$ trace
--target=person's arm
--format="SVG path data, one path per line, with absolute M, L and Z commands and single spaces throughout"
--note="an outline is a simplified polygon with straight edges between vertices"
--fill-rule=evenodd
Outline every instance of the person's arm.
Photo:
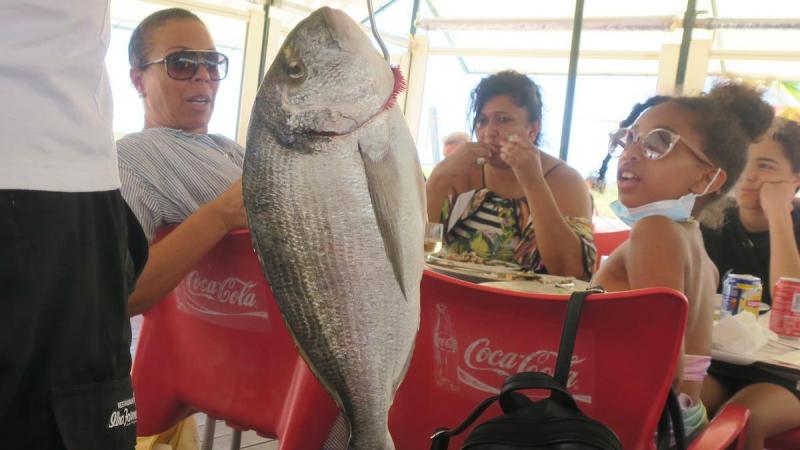
M 561 173 L 552 175 L 552 180 L 546 180 L 542 171 L 540 150 L 524 139 L 506 143 L 501 150 L 501 158 L 510 165 L 523 189 L 533 219 L 537 246 L 544 265 L 551 274 L 566 276 L 583 277 L 586 271 L 584 267 L 583 243 L 580 238 L 565 220 L 564 216 L 578 217 L 591 220 L 591 202 L 588 190 L 582 178 L 569 167 L 558 169 Z M 592 272 L 593 267 L 587 269 Z
M 436 165 L 426 183 L 427 211 L 429 222 L 439 222 L 441 218 L 441 212 L 445 199 L 452 194 L 459 194 L 474 189 L 480 176 L 480 167 L 476 162 L 479 157 L 488 158 L 491 152 L 487 146 L 477 143 L 468 142 L 462 144 L 449 156 Z
M 651 216 L 641 219 L 636 223 L 631 231 L 628 247 L 628 253 L 625 263 L 625 269 L 628 276 L 629 289 L 633 289 L 657 287 L 667 287 L 685 293 L 685 275 L 689 257 L 685 242 L 677 225 L 671 220 L 663 216 Z M 674 376 L 673 384 L 676 388 L 681 382 L 683 373 L 683 363 L 684 345 L 682 342 L 680 355 Z M 692 306 L 690 298 L 690 311 Z
M 760 187 L 760 195 L 761 205 L 769 225 L 770 251 L 770 293 L 774 296 L 775 285 L 779 278 L 783 277 L 800 278 L 800 253 L 797 246 L 791 214 L 792 208 L 792 202 L 795 192 L 795 185 L 788 182 L 767 182 Z
M 241 179 L 217 198 L 197 210 L 163 239 L 151 246 L 148 260 L 128 300 L 129 315 L 133 316 L 148 310 L 169 293 L 202 257 L 208 253 L 230 230 L 247 226 L 243 205 Z

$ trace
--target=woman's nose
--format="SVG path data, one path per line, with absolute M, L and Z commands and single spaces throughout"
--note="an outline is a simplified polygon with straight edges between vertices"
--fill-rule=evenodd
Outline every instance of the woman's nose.
M 756 170 L 748 165 L 748 166 L 745 167 L 743 175 L 744 179 L 750 182 L 753 182 L 757 180 L 757 170 Z
M 637 160 L 642 158 L 642 154 L 641 141 L 636 140 L 631 143 L 623 147 L 623 150 L 620 156 L 620 160 Z
M 490 122 L 486 125 L 486 127 L 485 131 L 487 136 L 491 137 L 495 137 L 499 134 L 497 125 L 492 121 L 488 121 Z
M 211 79 L 210 75 L 207 68 L 205 64 L 199 64 L 196 72 L 193 78 L 194 81 L 210 81 Z

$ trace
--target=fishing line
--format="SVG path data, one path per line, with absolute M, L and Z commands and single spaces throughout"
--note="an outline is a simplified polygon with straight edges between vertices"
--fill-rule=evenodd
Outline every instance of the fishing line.
M 370 24 L 372 32 L 380 47 L 382 52 L 383 56 L 387 63 L 389 63 L 390 59 L 388 50 L 380 36 L 377 30 L 375 23 L 375 19 L 373 11 L 372 0 L 367 0 L 367 4 L 369 16 Z

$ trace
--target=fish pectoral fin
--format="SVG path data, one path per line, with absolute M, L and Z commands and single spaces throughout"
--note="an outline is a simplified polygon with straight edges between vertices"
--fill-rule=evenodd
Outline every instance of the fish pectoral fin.
M 407 301 L 409 293 L 406 284 L 409 280 L 405 273 L 404 258 L 403 246 L 400 222 L 401 218 L 400 204 L 402 200 L 399 168 L 395 157 L 391 151 L 377 152 L 371 152 L 365 148 L 363 143 L 359 141 L 359 150 L 363 162 L 373 209 L 382 238 L 387 257 L 390 262 L 400 289 Z M 376 153 L 380 155 L 380 159 L 373 159 Z

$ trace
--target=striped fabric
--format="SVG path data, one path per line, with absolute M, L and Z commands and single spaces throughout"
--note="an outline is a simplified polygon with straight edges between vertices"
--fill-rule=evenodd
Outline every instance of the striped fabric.
M 440 222 L 451 225 L 444 237 L 444 247 L 446 252 L 455 254 L 472 253 L 480 257 L 513 262 L 538 273 L 549 273 L 542 260 L 538 249 L 536 235 L 530 215 L 530 211 L 525 198 L 506 199 L 487 189 L 483 188 L 447 198 L 443 204 Z M 590 220 L 585 218 L 564 216 L 565 222 L 580 240 L 584 270 L 581 279 L 589 280 L 595 267 L 596 251 Z
M 474 214 L 461 221 L 457 222 L 450 232 L 468 240 L 478 232 L 488 235 L 499 235 L 503 232 L 500 210 L 501 205 L 497 201 L 497 197 L 488 197 L 480 206 Z
M 168 128 L 150 128 L 124 137 L 117 141 L 122 194 L 141 224 L 150 242 L 156 230 L 164 225 L 180 223 L 200 207 L 217 197 L 241 176 L 245 149 L 233 141 L 220 135 L 196 134 Z

